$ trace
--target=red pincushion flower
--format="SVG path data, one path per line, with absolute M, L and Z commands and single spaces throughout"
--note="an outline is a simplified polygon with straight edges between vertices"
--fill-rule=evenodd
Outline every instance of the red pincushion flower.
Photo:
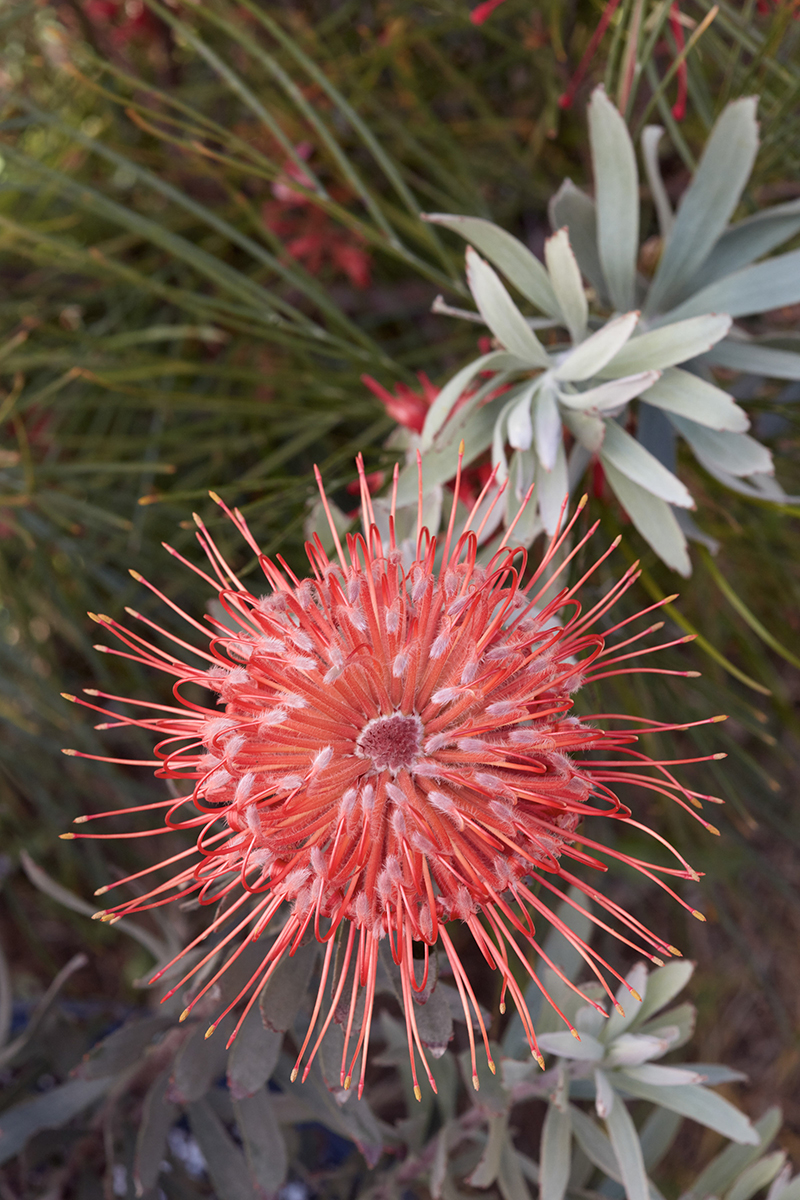
M 363 1086 L 381 940 L 385 940 L 401 976 L 411 1064 L 418 1097 L 415 1048 L 433 1083 L 415 1018 L 411 992 L 426 986 L 415 978 L 414 945 L 423 945 L 426 978 L 429 949 L 440 944 L 450 963 L 465 1012 L 477 1088 L 471 1006 L 492 1063 L 481 1011 L 446 924 L 462 921 L 518 1006 L 533 1055 L 543 1062 L 515 970 L 521 968 L 542 986 L 524 950 L 540 952 L 534 921 L 555 921 L 610 993 L 600 956 L 557 920 L 548 904 L 563 897 L 556 881 L 576 885 L 622 928 L 614 935 L 655 963 L 678 951 L 571 871 L 574 863 L 603 868 L 596 851 L 630 864 L 671 892 L 663 877 L 699 878 L 678 854 L 673 867 L 657 866 L 605 848 L 582 831 L 584 819 L 601 816 L 642 829 L 609 786 L 626 779 L 683 803 L 699 804 L 699 795 L 680 786 L 667 767 L 630 748 L 635 729 L 606 731 L 571 714 L 571 694 L 585 681 L 628 670 L 635 643 L 659 624 L 608 648 L 606 638 L 630 622 L 628 617 L 601 634 L 596 627 L 638 575 L 634 566 L 585 614 L 575 596 L 584 580 L 545 599 L 564 567 L 594 533 L 594 525 L 553 574 L 552 563 L 573 528 L 583 503 L 523 587 L 527 553 L 502 545 L 485 567 L 475 563 L 480 528 L 454 536 L 455 502 L 444 544 L 420 527 L 413 561 L 405 561 L 391 528 L 388 547 L 380 540 L 361 461 L 363 533 L 349 534 L 343 548 L 331 522 L 337 557 L 330 562 L 317 538 L 307 545 L 312 577 L 303 579 L 262 555 L 240 513 L 216 499 L 257 556 L 272 593 L 260 597 L 242 586 L 198 517 L 198 536 L 212 573 L 193 568 L 218 595 L 230 625 L 180 614 L 208 645 L 199 649 L 163 630 L 171 645 L 198 657 L 202 666 L 188 664 L 106 617 L 95 618 L 130 649 L 112 650 L 174 677 L 177 708 L 135 700 L 151 712 L 141 719 L 112 712 L 109 727 L 136 726 L 159 736 L 154 762 L 158 777 L 192 781 L 182 798 L 144 806 L 167 809 L 166 827 L 198 831 L 197 847 L 164 860 L 165 881 L 97 915 L 108 921 L 191 896 L 215 906 L 224 895 L 228 905 L 181 954 L 216 934 L 216 944 L 168 994 L 187 984 L 222 947 L 229 956 L 191 999 L 184 1017 L 244 949 L 283 914 L 283 928 L 265 948 L 261 965 L 227 1010 L 247 999 L 237 1030 L 276 965 L 312 935 L 326 947 L 314 1013 L 295 1068 L 296 1077 L 316 1029 L 336 943 L 343 952 L 333 997 L 306 1063 L 306 1072 L 339 1005 L 350 966 L 354 966 L 340 1079 L 348 1087 L 361 1052 L 359 1095 Z M 181 695 L 187 682 L 217 695 L 216 703 L 201 705 Z M 361 990 L 367 1003 L 354 1051 L 348 1048 Z M 574 757 L 589 750 L 601 755 L 581 761 Z M 152 630 L 160 627 L 128 610 Z

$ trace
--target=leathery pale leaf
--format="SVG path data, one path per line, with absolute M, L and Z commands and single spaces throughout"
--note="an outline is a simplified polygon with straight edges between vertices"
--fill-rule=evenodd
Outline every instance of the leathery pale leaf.
M 747 434 L 712 430 L 691 420 L 671 414 L 669 418 L 689 444 L 700 463 L 736 476 L 748 476 L 754 474 L 772 474 L 774 470 L 771 454 L 767 448 Z
M 554 535 L 558 527 L 564 500 L 568 494 L 569 484 L 567 462 L 562 440 L 557 447 L 555 461 L 551 470 L 547 471 L 540 462 L 536 466 L 536 487 L 538 494 L 538 507 L 544 529 L 550 535 Z
M 691 575 L 691 563 L 688 552 L 686 539 L 669 505 L 627 477 L 606 461 L 604 467 L 609 484 L 638 531 L 662 560 L 684 577 Z
M 795 200 L 762 210 L 726 229 L 701 268 L 692 278 L 689 287 L 695 291 L 757 260 L 787 240 L 800 230 L 800 200 Z
M 532 401 L 538 391 L 540 384 L 537 378 L 529 386 L 525 388 L 520 397 L 515 401 L 508 414 L 507 423 L 508 441 L 513 448 L 525 450 L 529 449 L 532 443 L 534 434 L 531 411 Z
M 597 211 L 598 250 L 612 305 L 620 312 L 631 309 L 634 304 L 639 231 L 639 211 L 638 178 L 634 148 L 624 120 L 601 86 L 593 91 L 589 106 L 589 127 Z
M 616 358 L 630 338 L 639 318 L 638 311 L 631 311 L 612 319 L 578 346 L 565 354 L 553 371 L 554 378 L 561 382 L 580 382 L 602 372 L 604 368 Z M 621 370 L 613 372 L 615 376 L 635 373 Z M 649 369 L 649 365 L 644 368 L 636 369 Z
M 575 1105 L 570 1105 L 570 1113 L 575 1140 L 589 1160 L 610 1178 L 621 1182 L 620 1169 L 610 1141 L 593 1119 Z
M 681 507 L 694 508 L 694 501 L 683 483 L 619 425 L 614 421 L 608 421 L 602 451 L 602 459 L 633 481 L 663 500 Z
M 585 337 L 588 315 L 588 304 L 577 261 L 570 245 L 567 228 L 562 228 L 545 241 L 545 260 L 550 279 L 573 344 L 578 343 Z
M 620 1100 L 613 1105 L 609 1114 L 605 1119 L 610 1141 L 618 1163 L 622 1181 L 628 1200 L 649 1200 L 649 1186 L 641 1147 L 635 1125 L 624 1103 Z
M 535 400 L 534 433 L 537 455 L 544 469 L 551 472 L 555 464 L 558 448 L 562 443 L 562 424 L 559 412 L 554 387 L 542 385 Z
M 594 288 L 601 300 L 606 300 L 607 289 L 600 262 L 597 241 L 597 216 L 594 201 L 585 193 L 575 186 L 571 179 L 566 178 L 550 201 L 548 211 L 552 229 L 567 228 L 572 248 L 582 272 Z
M 474 360 L 459 371 L 440 391 L 427 413 L 421 436 L 420 450 L 424 453 L 432 447 L 435 437 L 449 416 L 450 412 L 477 375 L 484 370 L 498 370 L 512 369 L 516 366 L 523 369 L 526 364 L 501 351 L 493 351 Z
M 641 141 L 642 154 L 662 240 L 668 237 L 674 222 L 674 216 L 669 198 L 661 175 L 658 154 L 658 147 L 664 132 L 663 126 L 649 125 L 642 130 Z
M 780 1129 L 782 1122 L 782 1113 L 780 1107 L 774 1106 L 766 1111 L 754 1125 L 759 1141 L 748 1145 L 736 1144 L 729 1145 L 708 1164 L 685 1194 L 686 1200 L 697 1200 L 710 1195 L 721 1195 L 749 1165 L 755 1162 L 759 1156 L 769 1145 Z
M 688 360 L 707 351 L 727 334 L 733 321 L 727 312 L 716 313 L 704 308 L 704 314 L 652 329 L 628 341 L 606 365 L 597 370 L 601 377 L 606 378 L 632 374 L 640 371 L 657 369 L 662 370 Z
M 612 415 L 632 399 L 649 389 L 658 380 L 660 373 L 656 371 L 648 371 L 613 380 L 584 392 L 568 393 L 559 391 L 559 399 L 562 405 L 575 410 Z
M 745 432 L 751 426 L 747 414 L 728 393 L 694 374 L 676 367 L 666 369 L 656 381 L 643 390 L 643 398 L 647 403 L 673 414 L 688 418 L 697 423 L 716 430 L 725 430 L 737 433 Z
M 636 1015 L 637 1026 L 648 1020 L 668 1004 L 686 985 L 694 972 L 694 965 L 691 961 L 683 959 L 670 962 L 648 974 L 646 989 L 643 996 L 643 1001 Z
M 523 243 L 505 230 L 483 218 L 438 213 L 424 214 L 423 219 L 431 223 L 446 227 L 460 235 L 499 269 L 521 294 L 544 313 L 558 320 L 562 319 L 562 313 L 547 272 L 542 264 Z
M 570 1150 L 572 1133 L 572 1124 L 569 1110 L 563 1112 L 552 1102 L 548 1107 L 542 1130 L 540 1153 L 540 1200 L 562 1200 L 565 1194 L 571 1166 Z
M 550 361 L 545 350 L 516 306 L 496 273 L 472 248 L 468 247 L 466 252 L 467 274 L 468 283 L 478 308 L 486 324 L 503 347 L 532 367 L 549 367 Z
M 724 312 L 734 318 L 768 311 L 800 302 L 800 250 L 795 250 L 743 268 L 703 288 L 668 313 L 669 321 L 680 321 L 701 313 Z
M 714 1130 L 737 1142 L 756 1146 L 759 1141 L 759 1135 L 745 1115 L 722 1097 L 702 1085 L 682 1085 L 664 1088 L 625 1077 L 620 1083 L 630 1095 L 670 1109 Z
M 716 345 L 700 360 L 713 366 L 720 366 L 781 379 L 800 380 L 800 354 L 787 350 L 770 347 L 757 341 L 726 339 Z
M 679 298 L 685 285 L 708 256 L 735 209 L 753 166 L 758 146 L 757 101 L 755 97 L 745 97 L 727 105 L 718 119 L 706 144 L 697 170 L 682 198 L 648 295 L 646 311 L 650 313 L 667 309 Z

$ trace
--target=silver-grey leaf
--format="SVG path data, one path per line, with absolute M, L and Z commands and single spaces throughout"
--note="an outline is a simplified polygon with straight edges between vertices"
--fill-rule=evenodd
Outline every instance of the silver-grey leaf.
M 571 1163 L 570 1149 L 572 1132 L 571 1112 L 563 1112 L 554 1104 L 549 1104 L 542 1129 L 540 1156 L 540 1200 L 564 1200 Z
M 639 313 L 634 310 L 611 319 L 579 345 L 563 355 L 553 372 L 553 377 L 559 382 L 580 382 L 602 372 L 607 365 L 615 360 L 629 341 L 639 318 Z M 621 370 L 614 372 L 614 377 L 635 372 Z
M 438 213 L 424 215 L 423 220 L 452 229 L 488 258 L 524 296 L 539 309 L 555 319 L 562 319 L 562 314 L 547 272 L 542 264 L 525 245 L 505 230 L 491 222 L 482 218 Z
M 635 1125 L 624 1103 L 620 1101 L 614 1104 L 605 1121 L 612 1147 L 618 1163 L 622 1181 L 628 1200 L 650 1200 L 648 1181 L 641 1147 Z
M 627 1079 L 619 1084 L 630 1095 L 666 1107 L 710 1128 L 739 1143 L 757 1145 L 760 1137 L 746 1116 L 721 1096 L 701 1085 L 687 1085 L 665 1088 Z
M 775 1106 L 767 1110 L 759 1120 L 755 1122 L 755 1130 L 758 1136 L 758 1143 L 745 1145 L 737 1144 L 729 1145 L 708 1164 L 684 1195 L 684 1200 L 701 1200 L 705 1197 L 712 1195 L 720 1196 L 749 1165 L 755 1162 L 772 1141 L 780 1129 L 783 1119 L 781 1109 Z
M 545 259 L 548 273 L 568 330 L 573 343 L 578 343 L 585 337 L 588 315 L 588 304 L 582 281 L 579 267 L 571 247 L 567 230 L 563 227 L 545 241 Z
M 726 313 L 734 318 L 761 313 L 800 302 L 800 250 L 795 250 L 743 268 L 703 288 L 668 313 L 665 319 L 677 321 L 711 312 Z
M 686 540 L 675 518 L 670 505 L 643 488 L 606 462 L 605 469 L 608 482 L 637 530 L 664 562 L 685 577 L 691 575 L 691 562 L 688 554 Z
M 732 396 L 691 372 L 676 367 L 666 369 L 658 380 L 644 390 L 643 399 L 649 404 L 714 429 L 742 433 L 749 428 L 750 422 L 746 412 L 736 404 Z
M 589 106 L 589 129 L 595 187 L 599 256 L 612 304 L 620 312 L 633 308 L 635 299 L 636 262 L 638 253 L 639 218 L 638 176 L 634 148 L 624 120 L 601 86 L 593 91 Z
M 600 262 L 597 239 L 597 216 L 594 201 L 567 177 L 549 202 L 549 218 L 553 230 L 566 227 L 570 238 L 570 242 L 583 275 L 588 279 L 603 304 L 607 298 L 607 288 Z
M 701 315 L 674 321 L 649 330 L 628 341 L 598 374 L 603 378 L 611 378 L 647 370 L 661 370 L 679 364 L 707 351 L 726 335 L 732 323 L 731 317 L 719 309 L 715 312 L 706 306 Z
M 550 361 L 544 348 L 538 340 L 496 273 L 469 245 L 466 254 L 467 280 L 477 306 L 486 324 L 503 347 L 530 367 L 549 367 Z
M 676 303 L 686 283 L 708 256 L 735 209 L 751 171 L 758 147 L 757 100 L 753 97 L 745 97 L 728 104 L 716 122 L 705 147 L 695 175 L 683 195 L 648 295 L 646 310 L 648 314 L 666 310 Z
M 771 452 L 748 434 L 714 430 L 673 413 L 669 419 L 689 444 L 696 457 L 704 465 L 737 476 L 747 476 L 755 474 L 771 475 L 774 471 Z
M 642 130 L 641 141 L 642 155 L 645 165 L 646 174 L 657 216 L 661 238 L 668 238 L 674 222 L 672 207 L 662 179 L 658 155 L 658 147 L 664 132 L 663 126 L 648 125 Z
M 692 278 L 687 286 L 687 293 L 697 291 L 711 283 L 759 259 L 793 236 L 800 228 L 800 200 L 792 200 L 760 211 L 730 227 L 724 231 L 704 264 Z
M 712 366 L 720 366 L 730 369 L 787 380 L 800 380 L 800 354 L 787 350 L 765 346 L 756 341 L 726 338 L 701 357 L 700 361 Z
M 640 486 L 666 502 L 688 508 L 694 508 L 694 501 L 683 483 L 614 421 L 608 421 L 601 454 L 602 460 Z

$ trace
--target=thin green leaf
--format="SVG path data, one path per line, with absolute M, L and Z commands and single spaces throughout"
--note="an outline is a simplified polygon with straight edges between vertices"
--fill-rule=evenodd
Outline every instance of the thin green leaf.
M 758 619 L 751 611 L 719 569 L 708 552 L 703 552 L 704 563 L 719 589 L 731 605 L 764 643 L 795 667 L 800 668 L 800 658 L 787 649 Z

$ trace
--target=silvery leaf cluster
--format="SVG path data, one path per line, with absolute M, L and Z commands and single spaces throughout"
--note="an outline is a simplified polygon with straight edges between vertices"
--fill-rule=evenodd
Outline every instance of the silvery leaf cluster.
M 508 479 L 506 516 L 512 518 L 532 482 L 535 498 L 515 532 L 521 542 L 556 530 L 564 497 L 577 488 L 591 460 L 600 460 L 610 487 L 640 533 L 667 564 L 686 576 L 691 572 L 686 535 L 703 537 L 688 514 L 696 502 L 676 472 L 676 441 L 681 437 L 703 468 L 723 484 L 749 497 L 778 501 L 788 499 L 775 478 L 771 453 L 748 432 L 751 420 L 736 400 L 713 381 L 712 367 L 800 381 L 800 354 L 782 347 L 775 336 L 750 337 L 735 320 L 800 301 L 800 250 L 765 257 L 800 230 L 800 200 L 774 206 L 730 225 L 752 169 L 758 145 L 755 97 L 728 103 L 713 128 L 696 171 L 674 213 L 658 167 L 659 127 L 648 126 L 641 137 L 641 157 L 660 226 L 658 266 L 650 280 L 640 272 L 640 179 L 636 151 L 624 121 L 601 87 L 589 101 L 589 128 L 594 178 L 594 200 L 566 179 L 550 204 L 553 235 L 545 242 L 544 263 L 508 232 L 481 218 L 432 213 L 428 219 L 460 234 L 467 242 L 467 280 L 480 317 L 493 336 L 495 348 L 462 368 L 443 388 L 428 413 L 420 439 L 426 490 L 453 477 L 462 438 L 467 464 L 490 448 L 500 483 Z M 414 501 L 417 469 L 410 463 L 400 479 L 400 503 Z M 539 333 L 556 329 L 561 340 L 545 345 Z M 524 315 L 529 305 L 539 316 Z

